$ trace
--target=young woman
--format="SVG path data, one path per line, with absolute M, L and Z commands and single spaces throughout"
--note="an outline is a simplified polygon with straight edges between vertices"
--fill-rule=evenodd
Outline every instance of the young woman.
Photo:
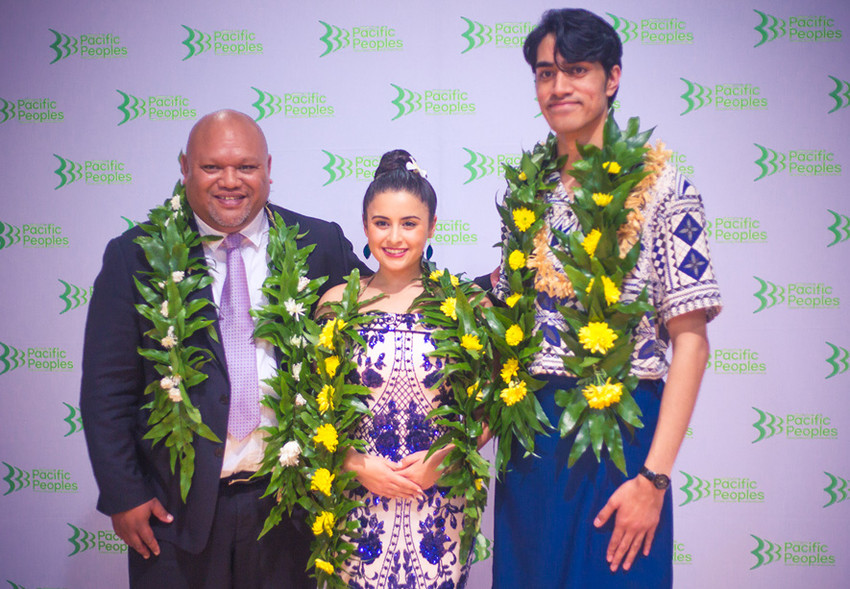
M 463 588 L 469 565 L 461 565 L 458 537 L 463 525 L 463 499 L 446 500 L 444 491 L 435 485 L 444 450 L 424 459 L 431 445 L 442 432 L 425 417 L 430 411 L 450 400 L 446 392 L 433 388 L 443 362 L 428 355 L 434 349 L 429 329 L 411 306 L 421 292 L 422 254 L 435 228 L 436 196 L 424 173 L 406 151 L 397 150 L 384 154 L 363 200 L 363 221 L 369 249 L 379 265 L 376 274 L 362 280 L 361 300 L 384 295 L 362 309 L 375 314 L 375 319 L 361 331 L 367 346 L 356 353 L 359 381 L 373 391 L 367 402 L 373 415 L 358 426 L 357 435 L 367 443 L 367 453 L 350 452 L 345 467 L 354 472 L 362 487 L 353 494 L 366 504 L 352 514 L 361 522 L 356 554 L 345 573 L 351 588 L 363 589 L 402 586 L 410 588 Z M 344 285 L 330 289 L 320 301 L 318 314 L 322 314 L 322 303 L 340 299 Z

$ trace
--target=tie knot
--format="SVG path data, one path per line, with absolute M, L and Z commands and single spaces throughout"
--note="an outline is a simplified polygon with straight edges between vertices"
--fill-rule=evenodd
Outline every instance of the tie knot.
M 240 232 L 228 234 L 223 240 L 223 245 L 228 252 L 236 248 L 240 247 L 244 236 Z

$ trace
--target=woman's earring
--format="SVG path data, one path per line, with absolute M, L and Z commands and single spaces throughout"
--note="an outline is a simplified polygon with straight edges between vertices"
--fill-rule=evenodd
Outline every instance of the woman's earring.
M 369 259 L 371 256 L 371 251 L 369 247 L 368 243 L 364 246 L 363 250 L 363 254 L 366 259 Z
M 432 259 L 433 253 L 433 248 L 430 242 L 429 240 L 429 242 L 426 249 L 425 254 L 426 259 L 430 261 Z

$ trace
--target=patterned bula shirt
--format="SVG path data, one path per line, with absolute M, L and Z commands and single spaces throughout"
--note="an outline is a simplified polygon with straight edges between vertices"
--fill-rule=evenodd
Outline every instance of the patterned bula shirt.
M 634 332 L 635 350 L 632 357 L 632 373 L 640 378 L 659 379 L 665 375 L 669 366 L 666 355 L 670 339 L 664 325 L 671 318 L 695 310 L 705 309 L 707 322 L 712 320 L 722 309 L 720 293 L 711 262 L 707 239 L 705 213 L 700 195 L 690 182 L 668 163 L 649 193 L 650 199 L 643 212 L 645 220 L 641 233 L 641 251 L 636 267 L 623 281 L 621 301 L 632 302 L 647 287 L 649 301 L 656 309 L 656 317 L 645 316 Z M 562 341 L 560 332 L 569 329 L 558 309 L 557 305 L 578 306 L 575 299 L 558 299 L 539 292 L 536 301 L 535 329 L 543 333 L 542 349 L 535 357 L 529 370 L 533 374 L 567 375 L 561 357 L 571 353 Z M 559 181 L 556 189 L 544 196 L 551 205 L 546 218 L 550 226 L 566 233 L 579 229 L 578 222 L 569 205 L 572 196 Z M 503 270 L 494 295 L 503 300 L 511 294 L 506 277 Z M 550 251 L 548 257 L 559 270 L 563 267 Z M 506 237 L 507 231 L 503 224 L 502 233 Z

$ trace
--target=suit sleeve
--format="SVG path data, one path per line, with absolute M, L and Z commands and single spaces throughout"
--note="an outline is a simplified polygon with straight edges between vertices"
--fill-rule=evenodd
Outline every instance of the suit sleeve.
M 140 315 L 135 311 L 136 296 L 133 274 L 141 254 L 126 235 L 110 242 L 105 251 L 102 270 L 96 279 L 88 311 L 84 342 L 80 407 L 89 454 L 99 491 L 98 510 L 109 515 L 140 505 L 153 497 L 153 493 L 145 481 L 145 473 L 136 438 L 141 417 L 140 409 L 144 398 L 145 378 L 143 362 L 136 350 L 142 343 Z

